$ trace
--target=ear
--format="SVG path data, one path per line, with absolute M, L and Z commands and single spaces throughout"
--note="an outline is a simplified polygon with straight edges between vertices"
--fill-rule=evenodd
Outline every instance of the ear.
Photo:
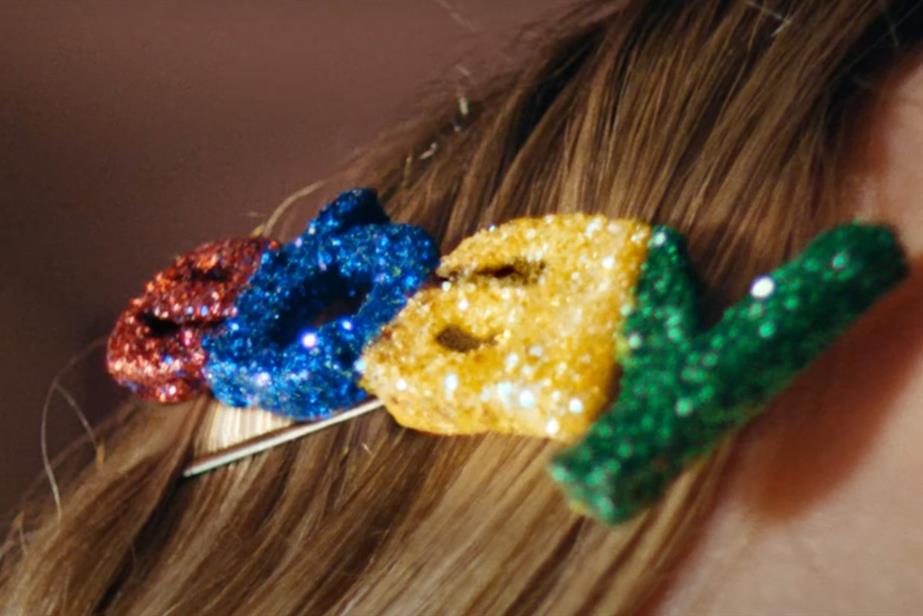
M 306 230 L 306 234 L 320 236 L 341 234 L 350 229 L 359 226 L 389 223 L 389 218 L 380 205 L 375 191 L 370 189 L 353 189 L 342 194 L 323 208 L 315 219 L 310 222 Z

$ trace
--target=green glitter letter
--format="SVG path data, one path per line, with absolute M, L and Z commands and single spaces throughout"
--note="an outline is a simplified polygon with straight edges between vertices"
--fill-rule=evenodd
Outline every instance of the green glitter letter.
M 649 254 L 637 286 L 636 305 L 615 345 L 623 365 L 620 394 L 613 408 L 598 419 L 580 442 L 555 456 L 550 472 L 576 506 L 608 524 L 624 521 L 657 499 L 669 484 L 692 460 L 708 452 L 730 431 L 746 423 L 777 392 L 784 387 L 870 305 L 905 276 L 906 268 L 903 255 L 892 233 L 883 227 L 853 224 L 836 228 L 816 238 L 799 257 L 753 282 L 749 295 L 726 311 L 721 320 L 709 331 L 702 331 L 698 317 L 697 296 L 681 237 L 669 228 L 657 227 L 651 237 Z

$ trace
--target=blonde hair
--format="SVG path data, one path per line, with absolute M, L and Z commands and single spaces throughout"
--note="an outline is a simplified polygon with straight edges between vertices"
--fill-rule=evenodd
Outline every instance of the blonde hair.
M 74 453 L 58 470 L 66 478 L 62 509 L 40 502 L 22 513 L 2 552 L 0 608 L 26 614 L 536 613 L 636 613 L 650 599 L 711 501 L 731 444 L 727 443 L 682 476 L 658 505 L 624 525 L 610 529 L 569 511 L 543 468 L 554 446 L 539 440 L 491 436 L 443 439 L 398 428 L 384 412 L 365 417 L 193 480 L 179 479 L 184 464 L 211 438 L 206 427 L 221 410 L 206 398 L 173 407 L 133 404 L 104 428 L 105 460 L 93 465 Z M 540 48 L 515 73 L 497 78 L 459 110 L 454 100 L 383 138 L 352 161 L 338 182 L 376 187 L 394 217 L 427 227 L 447 250 L 478 228 L 519 216 L 578 210 L 671 225 L 685 235 L 706 291 L 705 306 L 712 316 L 740 294 L 754 276 L 779 264 L 824 227 L 844 218 L 845 167 L 858 106 L 905 46 L 920 39 L 919 2 L 891 0 L 780 0 L 763 4 L 741 0 L 586 2 L 543 31 Z M 305 221 L 292 213 L 275 231 L 285 238 Z

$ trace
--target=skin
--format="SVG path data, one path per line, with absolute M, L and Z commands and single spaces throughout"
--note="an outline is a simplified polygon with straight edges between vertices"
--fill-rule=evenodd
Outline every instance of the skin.
M 726 615 L 794 614 L 883 615 L 923 614 L 923 366 L 923 200 L 923 58 L 917 57 L 889 80 L 868 110 L 863 132 L 857 139 L 849 190 L 853 216 L 893 224 L 904 243 L 911 266 L 909 279 L 876 307 L 772 404 L 766 413 L 744 431 L 714 511 L 654 607 L 656 613 Z

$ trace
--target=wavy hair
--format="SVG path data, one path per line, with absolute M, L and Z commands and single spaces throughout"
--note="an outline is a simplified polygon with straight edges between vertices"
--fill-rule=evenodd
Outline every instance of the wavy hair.
M 196 479 L 181 480 L 182 466 L 208 443 L 219 405 L 204 398 L 174 408 L 133 403 L 104 428 L 105 460 L 94 465 L 74 453 L 58 469 L 66 477 L 61 510 L 39 500 L 22 512 L 1 554 L 0 609 L 23 614 L 445 614 L 636 613 L 650 599 L 712 500 L 734 438 L 679 478 L 660 503 L 625 525 L 610 529 L 569 511 L 544 470 L 553 446 L 539 440 L 491 435 L 459 438 L 436 437 L 401 429 L 383 412 L 356 420 Z M 525 40 L 534 47 L 514 70 L 469 93 L 462 107 L 452 95 L 359 153 L 330 184 L 375 186 L 393 217 L 425 226 L 448 251 L 465 236 L 486 225 L 521 216 L 570 211 L 595 212 L 671 225 L 687 237 L 693 262 L 704 283 L 706 308 L 712 316 L 742 294 L 751 278 L 787 259 L 821 229 L 851 216 L 842 187 L 860 108 L 891 66 L 921 38 L 919 2 L 906 0 L 717 0 L 586 1 Z M 275 220 L 275 234 L 285 238 L 304 224 L 310 199 Z

